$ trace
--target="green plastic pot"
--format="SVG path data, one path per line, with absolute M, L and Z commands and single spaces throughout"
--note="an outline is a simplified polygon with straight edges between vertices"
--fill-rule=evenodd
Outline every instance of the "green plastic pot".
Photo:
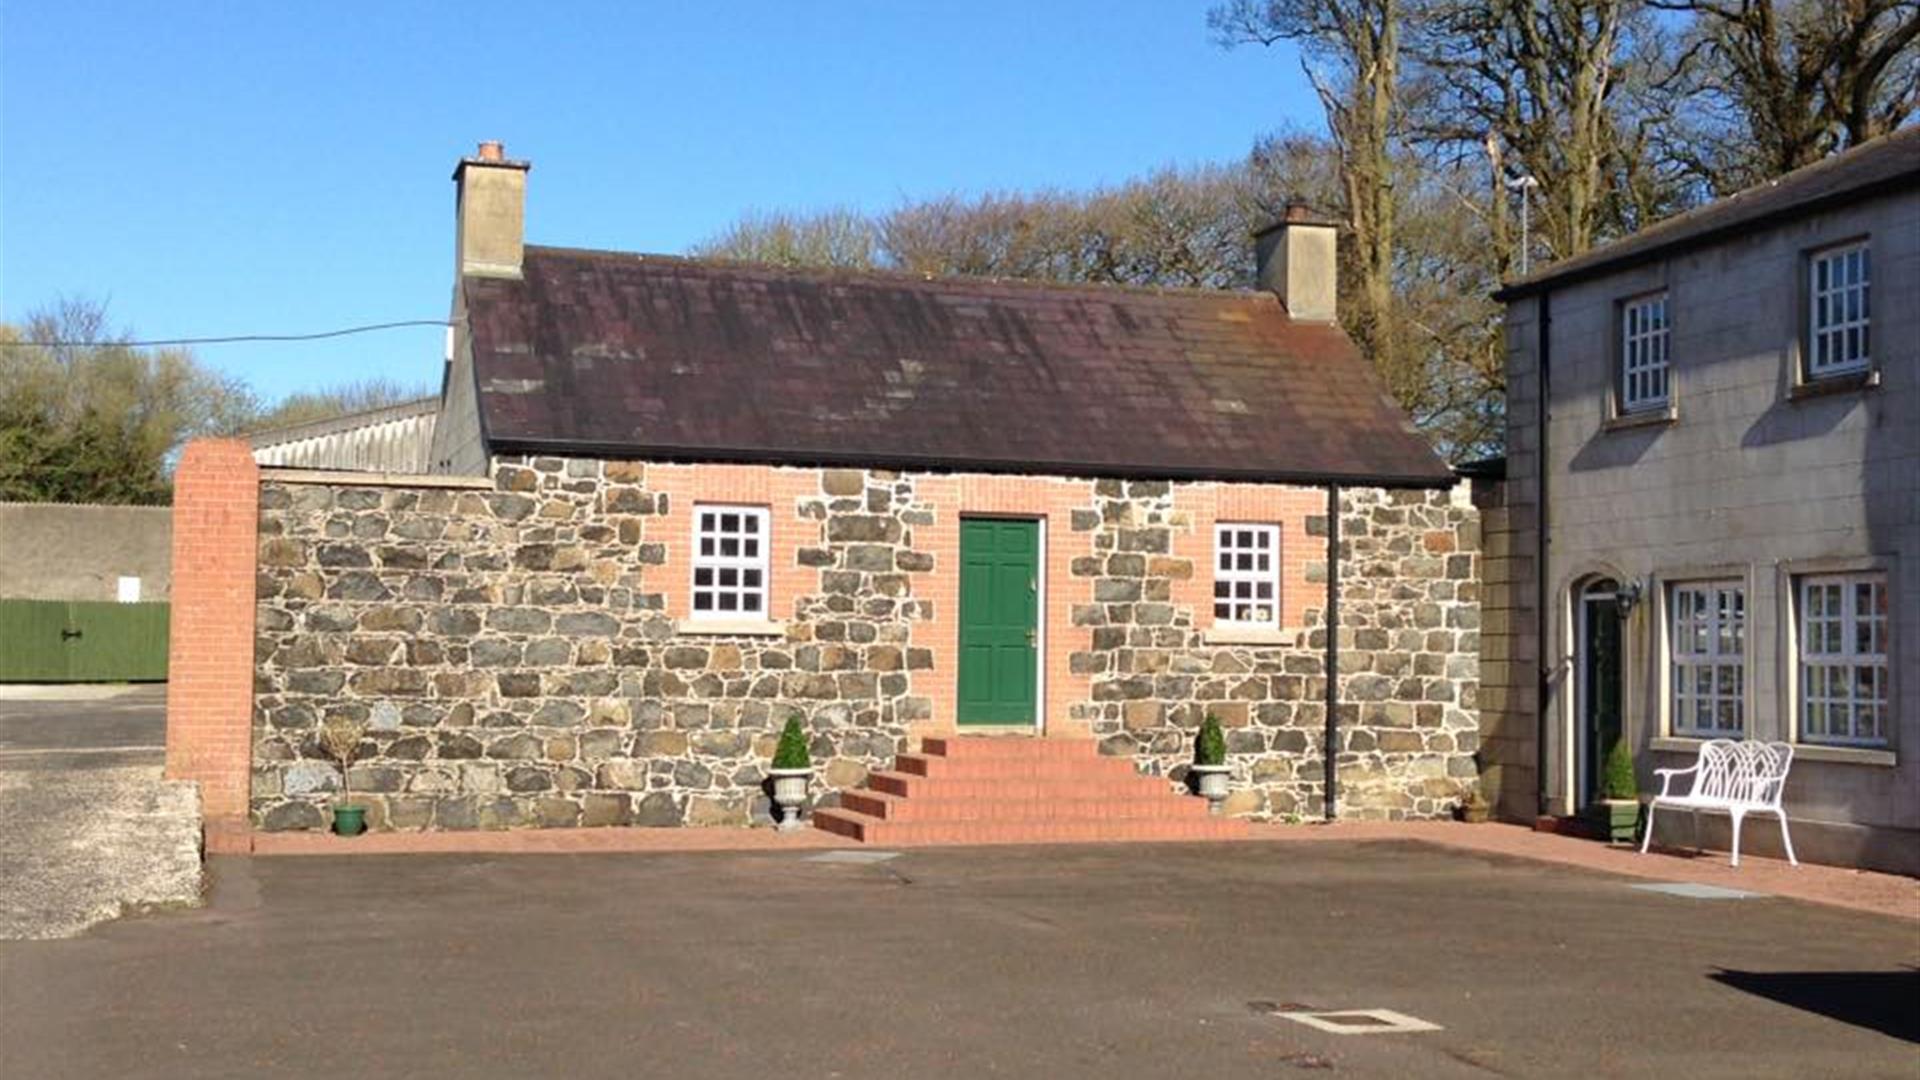
M 346 837 L 357 836 L 365 831 L 365 808 L 357 806 L 341 806 L 333 808 L 333 818 L 332 829 L 335 834 Z

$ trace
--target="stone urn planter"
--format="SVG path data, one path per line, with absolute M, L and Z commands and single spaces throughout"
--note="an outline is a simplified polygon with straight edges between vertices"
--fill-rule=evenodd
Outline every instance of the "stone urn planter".
M 1226 761 L 1226 747 L 1224 735 L 1217 717 L 1209 712 L 1202 724 L 1195 741 L 1195 758 L 1189 769 L 1196 793 L 1207 800 L 1210 814 L 1220 815 L 1229 793 L 1230 767 Z
M 779 811 L 778 828 L 784 831 L 800 828 L 801 822 L 801 810 L 807 800 L 813 770 L 809 767 L 797 768 L 772 768 L 767 771 L 772 785 L 771 799 Z
M 790 715 L 780 735 L 771 766 L 768 770 L 772 801 L 779 811 L 778 827 L 783 831 L 798 829 L 801 823 L 801 812 L 808 794 L 812 773 L 810 754 L 799 712 Z
M 1223 805 L 1229 794 L 1229 785 L 1231 766 L 1223 764 L 1215 765 L 1204 765 L 1196 763 L 1190 766 L 1189 772 L 1195 777 L 1196 792 L 1208 801 L 1210 813 L 1216 815 L 1222 813 Z

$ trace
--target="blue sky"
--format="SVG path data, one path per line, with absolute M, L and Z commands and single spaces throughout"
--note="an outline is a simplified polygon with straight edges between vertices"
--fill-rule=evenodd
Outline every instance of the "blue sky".
M 1235 159 L 1264 131 L 1323 124 L 1291 50 L 1218 49 L 1205 27 L 1207 0 L 725 3 L 164 3 L 0 0 L 0 318 L 12 320 L 62 294 L 108 299 L 114 320 L 145 338 L 315 331 L 359 323 L 445 316 L 450 285 L 453 162 L 481 139 L 503 139 L 511 155 L 532 160 L 527 231 L 532 242 L 677 253 L 748 210 L 845 204 L 871 210 L 938 193 L 1111 183 L 1163 164 Z M 375 375 L 438 385 L 441 333 L 426 328 L 320 343 L 202 347 L 202 359 L 242 376 L 268 397 Z

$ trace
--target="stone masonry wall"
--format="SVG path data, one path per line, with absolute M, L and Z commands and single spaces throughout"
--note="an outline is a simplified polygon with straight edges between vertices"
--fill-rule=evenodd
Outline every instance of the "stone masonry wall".
M 588 825 L 743 825 L 768 819 L 761 782 L 778 726 L 798 711 L 809 728 L 823 803 L 951 720 L 953 627 L 950 541 L 957 512 L 993 508 L 965 501 L 997 480 L 870 471 L 662 465 L 535 457 L 498 462 L 491 491 L 266 481 L 260 503 L 252 816 L 261 829 L 321 828 L 341 777 L 314 744 L 319 724 L 336 714 L 367 720 L 371 731 L 347 780 L 376 828 L 485 828 Z M 1200 717 L 1213 709 L 1229 727 L 1239 813 L 1260 816 L 1319 813 L 1322 603 L 1299 606 L 1303 627 L 1263 644 L 1222 644 L 1210 638 L 1211 528 L 1187 504 L 1210 485 L 1005 478 L 1071 509 L 1050 526 L 1049 546 L 1063 545 L 1060 632 L 1049 617 L 1049 651 L 1061 649 L 1061 678 L 1049 677 L 1048 730 L 1093 731 L 1107 753 L 1135 756 L 1141 768 L 1179 782 Z M 1426 816 L 1444 813 L 1473 781 L 1477 537 L 1472 508 L 1444 493 L 1391 493 L 1347 491 L 1342 816 Z M 776 633 L 692 634 L 684 624 L 685 537 L 691 500 L 770 505 Z M 1295 523 L 1324 537 L 1325 515 Z M 1292 488 L 1292 506 L 1324 494 Z
M 1073 707 L 1101 739 L 1104 753 L 1134 756 L 1143 771 L 1183 779 L 1199 724 L 1211 712 L 1225 727 L 1235 788 L 1227 812 L 1265 818 L 1318 817 L 1324 810 L 1325 604 L 1306 611 L 1306 629 L 1282 645 L 1223 643 L 1206 629 L 1203 610 L 1164 602 L 1189 578 L 1208 576 L 1208 551 L 1169 484 L 1100 484 L 1095 553 L 1083 561 L 1084 572 L 1110 584 L 1101 592 L 1115 602 L 1086 604 L 1075 618 L 1094 627 L 1091 648 L 1073 663 L 1095 673 L 1091 700 Z M 1344 489 L 1340 741 L 1337 758 L 1338 804 L 1342 818 L 1444 817 L 1472 789 L 1476 779 L 1478 631 L 1477 514 L 1458 493 Z M 1325 511 L 1306 520 L 1310 535 L 1327 536 Z M 1309 567 L 1310 577 L 1325 581 L 1324 559 Z

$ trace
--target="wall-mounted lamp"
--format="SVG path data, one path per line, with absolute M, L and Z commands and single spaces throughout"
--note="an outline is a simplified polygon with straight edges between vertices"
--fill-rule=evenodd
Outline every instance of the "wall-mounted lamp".
M 1637 581 L 1630 581 L 1617 588 L 1615 592 L 1615 599 L 1619 616 L 1623 619 L 1628 618 L 1634 608 L 1642 598 L 1642 585 Z

